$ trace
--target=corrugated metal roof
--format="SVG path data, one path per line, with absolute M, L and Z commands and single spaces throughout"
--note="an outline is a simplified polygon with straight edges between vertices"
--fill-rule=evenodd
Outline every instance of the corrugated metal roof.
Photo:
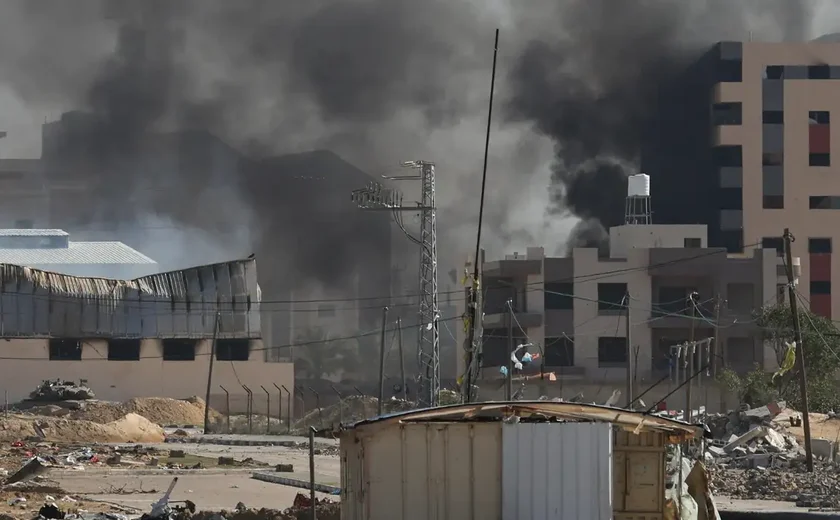
M 0 263 L 0 337 L 151 338 L 212 338 L 219 315 L 219 338 L 260 338 L 259 293 L 255 260 L 247 259 L 197 267 L 126 280 L 70 276 L 28 267 Z
M 486 402 L 467 404 L 458 404 L 390 414 L 362 421 L 350 426 L 354 428 L 377 424 L 387 425 L 394 423 L 443 421 L 466 421 L 478 418 L 500 419 L 511 414 L 525 418 L 529 416 L 545 416 L 564 420 L 607 422 L 635 431 L 659 431 L 675 435 L 690 437 L 702 435 L 702 428 L 679 421 L 624 409 L 591 404 L 586 404 L 551 401 L 512 401 L 508 402 Z
M 60 236 L 62 237 L 70 235 L 66 231 L 59 229 L 0 229 L 0 236 L 13 237 L 26 237 L 30 236 L 35 237 L 51 237 Z
M 155 261 L 123 243 L 114 241 L 101 242 L 69 242 L 68 248 L 0 248 L 0 263 L 36 267 L 54 265 L 87 264 L 127 264 L 131 265 L 144 264 L 155 264 Z

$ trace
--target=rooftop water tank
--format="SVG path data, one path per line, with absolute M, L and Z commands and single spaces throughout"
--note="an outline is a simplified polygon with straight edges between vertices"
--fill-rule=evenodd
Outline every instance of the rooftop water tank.
M 628 197 L 650 197 L 650 176 L 646 174 L 636 174 L 628 177 L 628 191 L 627 193 Z

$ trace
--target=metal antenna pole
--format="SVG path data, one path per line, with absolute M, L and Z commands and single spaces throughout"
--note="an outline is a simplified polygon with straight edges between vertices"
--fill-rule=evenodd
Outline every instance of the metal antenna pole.
M 440 370 L 439 315 L 437 275 L 437 255 L 435 167 L 431 162 L 417 160 L 404 162 L 402 166 L 420 170 L 419 174 L 403 176 L 382 176 L 390 180 L 421 180 L 421 200 L 413 206 L 404 206 L 402 193 L 392 188 L 386 188 L 377 183 L 370 183 L 366 188 L 354 190 L 350 197 L 361 209 L 391 211 L 398 225 L 410 240 L 420 246 L 419 290 L 418 359 L 420 366 L 418 400 L 421 407 L 438 405 L 440 386 Z M 415 237 L 406 230 L 402 221 L 401 214 L 408 211 L 421 213 L 420 238 Z

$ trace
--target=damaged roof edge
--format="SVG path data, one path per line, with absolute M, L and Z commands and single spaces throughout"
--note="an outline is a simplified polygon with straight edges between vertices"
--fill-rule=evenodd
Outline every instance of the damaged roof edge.
M 612 423 L 637 432 L 648 431 L 657 431 L 689 437 L 702 436 L 703 431 L 701 427 L 676 420 L 625 409 L 600 405 L 550 401 L 490 401 L 470 404 L 456 404 L 390 414 L 361 421 L 347 427 L 351 429 L 373 425 L 386 426 L 390 424 L 444 420 L 455 421 L 469 420 L 482 412 L 489 411 L 509 410 L 517 414 L 523 413 L 546 415 L 551 417 Z

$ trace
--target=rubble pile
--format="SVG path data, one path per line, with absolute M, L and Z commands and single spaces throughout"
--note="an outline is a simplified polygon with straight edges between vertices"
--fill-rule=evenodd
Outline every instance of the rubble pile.
M 717 492 L 734 498 L 784 501 L 795 502 L 800 507 L 823 508 L 840 508 L 840 475 L 837 468 L 827 463 L 820 463 L 813 474 L 806 472 L 803 465 L 797 463 L 793 468 L 765 468 L 736 471 L 723 468 L 711 469 L 713 487 Z
M 54 380 L 44 380 L 30 395 L 30 401 L 47 402 L 72 401 L 89 400 L 95 397 L 94 392 L 86 385 L 81 383 L 77 384 L 71 381 L 66 381 L 59 379 Z
M 804 456 L 804 449 L 793 435 L 786 432 L 782 424 L 772 420 L 786 407 L 784 401 L 753 409 L 735 411 L 707 417 L 706 424 L 711 433 L 712 439 L 708 444 L 703 459 L 712 466 L 747 469 L 752 468 L 787 467 Z

